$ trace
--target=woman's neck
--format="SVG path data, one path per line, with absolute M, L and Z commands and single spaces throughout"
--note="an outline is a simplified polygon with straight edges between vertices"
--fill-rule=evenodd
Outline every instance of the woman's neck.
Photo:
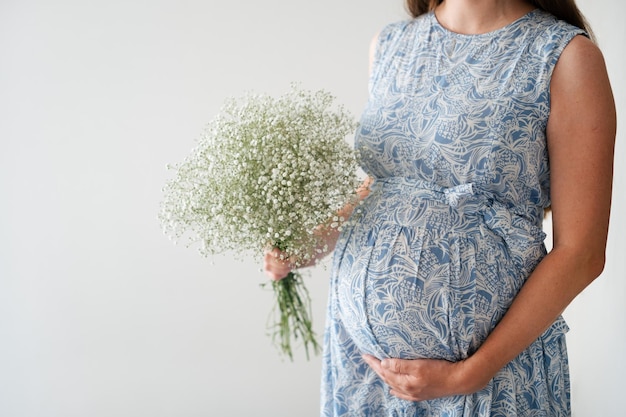
M 435 10 L 435 14 L 441 25 L 454 32 L 465 34 L 477 34 L 489 32 L 505 26 L 523 16 L 535 8 L 532 4 L 522 0 L 444 0 Z

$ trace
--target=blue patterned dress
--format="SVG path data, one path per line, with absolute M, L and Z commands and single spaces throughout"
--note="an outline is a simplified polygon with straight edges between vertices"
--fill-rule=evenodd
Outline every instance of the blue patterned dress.
M 545 135 L 550 106 L 549 85 L 553 69 L 563 49 L 581 30 L 558 20 L 537 9 L 501 29 L 482 35 L 455 34 L 442 27 L 431 12 L 413 20 L 390 24 L 380 32 L 370 83 L 370 95 L 355 141 L 363 169 L 375 180 L 372 190 L 341 235 L 334 253 L 325 341 L 322 398 L 322 416 L 459 417 L 570 416 L 568 367 L 565 343 L 566 324 L 560 317 L 540 338 L 504 368 L 482 390 L 471 395 L 449 397 L 423 402 L 408 402 L 389 395 L 388 388 L 360 357 L 363 352 L 382 358 L 437 358 L 457 362 L 473 354 L 500 320 L 525 281 L 546 252 L 542 228 L 543 209 L 550 204 L 550 175 Z

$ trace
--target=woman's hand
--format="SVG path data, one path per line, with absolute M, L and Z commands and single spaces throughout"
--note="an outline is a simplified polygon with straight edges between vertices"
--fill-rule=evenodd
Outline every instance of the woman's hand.
M 468 381 L 464 360 L 455 363 L 444 360 L 426 359 L 407 360 L 397 359 L 388 359 L 380 360 L 370 355 L 362 355 L 365 361 L 381 378 L 391 389 L 390 394 L 402 399 L 410 401 L 421 401 L 455 395 L 468 394 L 478 391 L 488 383 L 488 377 L 485 381 L 477 380 Z
M 277 281 L 286 277 L 294 268 L 293 264 L 289 262 L 285 253 L 276 248 L 266 250 L 264 257 L 263 268 L 266 275 L 271 279 Z
M 290 262 L 285 253 L 276 248 L 266 250 L 264 255 L 263 270 L 268 277 L 273 280 L 278 281 L 286 277 L 288 273 L 297 268 L 302 268 L 314 265 L 318 261 L 331 252 L 332 252 L 339 236 L 339 229 L 330 227 L 330 220 L 326 223 L 320 225 L 312 232 L 320 238 L 319 246 L 314 253 L 316 255 L 304 262 Z M 372 177 L 367 177 L 356 191 L 357 199 L 359 201 L 363 200 L 370 192 L 370 186 L 373 182 Z M 347 204 L 335 214 L 338 217 L 349 218 L 356 205 L 354 201 Z

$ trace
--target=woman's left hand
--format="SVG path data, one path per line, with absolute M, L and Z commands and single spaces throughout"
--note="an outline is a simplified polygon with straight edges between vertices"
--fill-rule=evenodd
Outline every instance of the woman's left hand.
M 466 394 L 477 391 L 486 385 L 476 381 L 468 384 L 464 367 L 464 361 L 454 363 L 445 360 L 427 359 L 406 360 L 398 359 L 388 359 L 380 360 L 370 355 L 362 355 L 365 361 L 381 378 L 391 389 L 390 394 L 402 399 L 410 401 L 421 401 L 455 395 Z

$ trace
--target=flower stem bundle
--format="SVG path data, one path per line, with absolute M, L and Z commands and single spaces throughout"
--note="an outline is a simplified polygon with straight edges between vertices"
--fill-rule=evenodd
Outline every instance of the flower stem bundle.
M 344 219 L 336 217 L 336 212 L 354 199 L 357 185 L 355 152 L 345 139 L 357 127 L 352 116 L 340 106 L 333 106 L 334 98 L 325 91 L 309 92 L 293 86 L 288 93 L 277 98 L 266 95 L 250 94 L 240 99 L 229 100 L 216 118 L 208 124 L 196 147 L 184 161 L 175 166 L 176 174 L 164 187 L 164 198 L 159 216 L 165 233 L 177 240 L 186 237 L 193 243 L 198 243 L 202 255 L 232 252 L 239 258 L 244 254 L 261 257 L 267 247 L 278 247 L 295 267 L 311 264 L 318 256 L 325 239 L 318 226 L 324 224 L 331 228 L 341 228 Z M 295 273 L 277 283 L 272 283 L 279 312 L 274 337 L 280 350 L 292 358 L 291 339 L 299 339 L 308 351 L 309 345 L 316 353 L 319 347 L 312 329 L 309 296 L 300 274 Z
M 281 351 L 292 359 L 293 355 L 291 344 L 291 339 L 300 339 L 305 349 L 307 359 L 309 359 L 309 346 L 313 351 L 313 353 L 318 354 L 320 350 L 320 346 L 316 339 L 312 326 L 311 311 L 311 300 L 307 289 L 303 281 L 302 275 L 296 272 L 290 272 L 287 276 L 279 281 L 272 281 L 272 287 L 275 294 L 276 304 L 274 308 L 277 318 L 273 326 L 273 341 L 281 350 Z

